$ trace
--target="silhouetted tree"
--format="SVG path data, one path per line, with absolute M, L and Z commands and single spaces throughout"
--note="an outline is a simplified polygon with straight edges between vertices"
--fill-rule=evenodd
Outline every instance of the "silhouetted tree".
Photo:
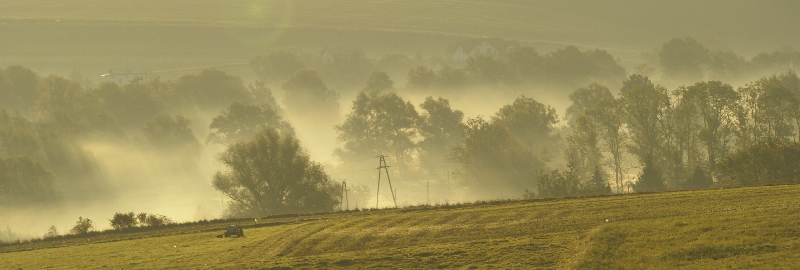
M 577 118 L 573 127 L 573 132 L 566 137 L 566 145 L 564 151 L 565 157 L 571 167 L 571 171 L 578 180 L 585 181 L 592 177 L 593 171 L 601 165 L 602 155 L 599 146 L 599 135 L 597 131 L 597 127 L 594 122 L 589 116 L 583 114 Z
M 750 62 L 751 69 L 756 72 L 768 72 L 774 74 L 784 70 L 791 69 L 800 64 L 800 52 L 795 48 L 788 46 L 784 46 L 772 52 L 762 52 L 752 58 Z
M 800 100 L 796 99 L 795 93 L 784 85 L 777 76 L 772 76 L 760 79 L 745 86 L 738 89 L 739 94 L 741 98 L 742 113 L 739 117 L 739 139 L 740 149 L 746 148 L 754 142 L 762 141 L 773 138 L 786 139 L 792 139 L 794 134 L 793 116 L 795 111 L 800 104 Z
M 178 79 L 173 83 L 174 91 L 180 96 L 190 101 L 203 111 L 217 111 L 221 109 L 235 101 L 247 101 L 250 97 L 247 89 L 240 78 L 215 69 L 206 69 L 201 71 L 198 75 L 187 75 Z
M 503 54 L 501 60 L 504 64 L 506 66 L 507 76 L 506 80 L 512 83 L 528 82 L 527 83 L 537 82 L 542 79 L 542 75 L 544 67 L 544 59 L 533 47 L 516 47 Z
M 94 91 L 101 101 L 103 111 L 107 113 L 116 120 L 115 122 L 128 130 L 141 127 L 146 122 L 158 115 L 167 113 L 168 104 L 162 98 L 161 94 L 157 88 L 152 88 L 153 84 L 136 83 L 120 86 L 114 83 L 101 83 Z
M 697 166 L 694 170 L 693 174 L 687 179 L 684 185 L 684 188 L 691 189 L 702 189 L 711 187 L 713 183 L 711 176 L 704 171 L 701 167 Z
M 490 57 L 484 56 L 476 56 L 468 59 L 464 68 L 467 74 L 473 78 L 477 82 L 492 85 L 496 85 L 498 84 L 507 77 L 507 73 L 506 66 L 501 62 Z
M 609 185 L 607 180 L 606 180 L 604 172 L 599 167 L 595 167 L 595 169 L 590 180 L 586 184 L 584 188 L 584 193 L 591 195 L 604 195 L 611 194 L 611 189 Z
M 251 100 L 256 104 L 265 104 L 269 106 L 275 110 L 278 114 L 282 114 L 282 111 L 276 100 L 273 95 L 272 90 L 265 85 L 263 81 L 257 81 L 250 85 L 249 85 L 247 89 L 251 97 Z
M 513 103 L 503 106 L 496 114 L 494 120 L 509 130 L 516 137 L 529 149 L 535 153 L 546 152 L 556 152 L 560 139 L 555 132 L 555 125 L 559 120 L 554 108 L 522 95 L 515 99 Z
M 718 158 L 724 157 L 727 153 L 730 146 L 729 144 L 735 131 L 735 115 L 740 109 L 738 106 L 739 96 L 730 85 L 717 81 L 712 81 L 708 82 L 699 82 L 687 88 L 686 102 L 691 102 L 698 111 L 702 121 L 702 125 L 698 132 L 699 139 L 705 147 L 708 167 L 710 171 L 714 171 Z
M 294 134 L 294 130 L 290 124 L 282 119 L 274 109 L 267 104 L 255 105 L 247 104 L 240 102 L 235 102 L 218 116 L 213 118 L 209 127 L 210 131 L 206 141 L 207 142 L 222 144 L 232 143 L 237 141 L 248 140 L 252 138 L 259 130 L 269 126 L 277 129 L 283 134 Z
M 373 72 L 368 79 L 365 87 L 363 91 L 368 92 L 373 92 L 390 91 L 394 90 L 394 83 L 385 72 Z
M 24 113 L 29 113 L 32 108 L 37 97 L 36 87 L 38 83 L 39 75 L 24 66 L 8 66 L 5 70 L 0 69 L 0 107 L 4 107 L 12 112 L 17 111 Z
M 110 117 L 100 111 L 100 103 L 97 96 L 89 94 L 83 89 L 79 83 L 55 75 L 51 75 L 40 80 L 36 88 L 37 96 L 34 107 L 35 115 L 47 125 L 74 134 L 86 135 L 87 134 L 120 134 L 113 121 Z
M 436 86 L 446 89 L 457 89 L 464 88 L 470 85 L 471 81 L 470 75 L 463 69 L 454 68 L 446 66 L 436 72 L 437 79 L 436 82 Z
M 769 138 L 740 151 L 736 152 L 720 161 L 715 175 L 720 185 L 725 186 L 745 186 L 775 184 L 795 184 L 800 183 L 800 143 L 792 142 L 771 138 Z
M 131 228 L 136 226 L 137 224 L 136 214 L 133 212 L 122 213 L 120 212 L 116 212 L 111 219 L 109 219 L 110 224 L 114 229 L 118 230 Z
M 48 239 L 48 238 L 52 238 L 60 236 L 60 235 L 57 228 L 53 225 L 52 225 L 44 235 L 43 238 Z
M 427 89 L 435 85 L 437 78 L 436 73 L 432 70 L 424 66 L 419 66 L 410 70 L 409 71 L 407 77 L 407 87 L 413 89 Z
M 639 175 L 636 183 L 635 183 L 633 188 L 635 192 L 649 192 L 660 191 L 665 189 L 665 184 L 661 172 L 653 163 L 652 159 L 645 159 L 643 163 L 644 165 L 642 171 Z
M 285 92 L 283 103 L 292 114 L 304 117 L 313 117 L 317 119 L 333 120 L 338 114 L 339 106 L 337 93 L 329 89 L 315 71 L 307 70 L 301 70 L 294 73 L 290 78 L 283 82 L 282 88 Z
M 715 50 L 711 50 L 709 54 L 707 72 L 709 79 L 716 80 L 723 80 L 728 81 L 740 79 L 747 71 L 748 67 L 748 63 L 742 56 L 738 55 L 731 51 Z
M 703 69 L 702 65 L 709 61 L 709 52 L 707 48 L 693 38 L 688 37 L 686 38 L 675 38 L 663 44 L 659 54 L 659 58 L 664 74 L 671 78 L 681 80 L 689 80 L 696 81 L 703 78 Z
M 467 121 L 460 143 L 453 148 L 451 155 L 452 160 L 460 166 L 456 174 L 459 182 L 473 192 L 475 196 L 481 196 L 494 198 L 501 197 L 517 197 L 520 191 L 529 188 L 536 176 L 536 171 L 544 169 L 544 162 L 541 157 L 534 154 L 527 145 L 506 127 L 502 121 L 486 121 L 480 117 Z
M 589 118 L 596 130 L 598 137 L 604 142 L 602 145 L 611 155 L 611 166 L 614 172 L 614 181 L 617 192 L 622 192 L 622 168 L 623 148 L 628 138 L 626 130 L 623 128 L 625 124 L 625 114 L 620 100 L 614 98 L 608 88 L 598 84 L 592 84 L 587 87 L 581 88 L 572 93 L 570 97 L 572 104 L 567 110 L 567 118 L 573 126 L 574 118 L 583 115 Z
M 625 112 L 625 119 L 627 124 L 627 128 L 631 135 L 632 143 L 630 146 L 630 152 L 638 157 L 643 164 L 646 159 L 657 159 L 657 151 L 663 144 L 663 132 L 660 121 L 669 105 L 669 98 L 664 87 L 655 85 L 645 76 L 634 74 L 629 77 L 623 84 L 621 91 L 621 105 Z
M 8 206 L 49 203 L 59 200 L 61 196 L 55 187 L 56 177 L 48 170 L 37 161 L 32 159 L 27 156 L 18 156 L 6 158 L 0 157 L 0 206 Z
M 418 128 L 423 139 L 417 143 L 421 151 L 420 158 L 420 163 L 432 166 L 444 166 L 448 159 L 447 157 L 452 147 L 460 141 L 462 130 L 463 112 L 452 109 L 448 100 L 443 98 L 433 99 L 433 97 L 427 97 L 419 107 L 424 111 L 419 119 Z
M 161 151 L 180 151 L 187 154 L 198 155 L 200 151 L 200 145 L 189 126 L 191 122 L 182 116 L 171 117 L 165 115 L 161 115 L 146 123 L 141 130 L 144 141 L 153 149 Z
M 251 141 L 233 143 L 221 154 L 220 161 L 229 169 L 215 173 L 212 181 L 214 188 L 222 192 L 231 200 L 228 206 L 229 215 L 238 216 L 261 216 L 274 214 L 321 211 L 331 211 L 338 205 L 341 196 L 339 186 L 332 181 L 320 164 L 310 160 L 308 154 L 300 147 L 299 142 L 294 136 L 281 134 L 276 129 L 268 127 L 257 134 Z
M 419 115 L 411 103 L 405 101 L 395 93 L 380 93 L 376 92 L 366 93 L 361 92 L 353 102 L 352 109 L 342 124 L 335 127 L 338 133 L 337 139 L 344 143 L 344 147 L 336 149 L 335 154 L 343 160 L 354 159 L 362 159 L 366 157 L 373 157 L 377 155 L 386 154 L 399 165 L 404 165 L 409 161 L 405 158 L 416 148 L 414 140 L 418 133 L 417 126 Z
M 85 234 L 89 232 L 94 230 L 94 223 L 91 219 L 79 217 L 78 221 L 76 223 L 70 231 L 70 233 L 76 235 L 81 234 Z

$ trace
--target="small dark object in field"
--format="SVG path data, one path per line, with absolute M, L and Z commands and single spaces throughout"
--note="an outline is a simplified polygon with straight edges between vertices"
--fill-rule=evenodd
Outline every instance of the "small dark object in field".
M 237 225 L 232 225 L 228 226 L 226 231 L 224 234 L 216 236 L 219 238 L 226 237 L 230 237 L 234 235 L 239 236 L 237 237 L 242 237 L 244 236 L 243 229 Z

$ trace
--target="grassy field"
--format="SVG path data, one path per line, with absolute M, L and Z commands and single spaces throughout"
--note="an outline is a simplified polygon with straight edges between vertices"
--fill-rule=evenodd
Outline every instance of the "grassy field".
M 455 206 L 355 212 L 263 219 L 257 224 L 252 221 L 238 221 L 245 226 L 245 238 L 216 238 L 224 224 L 189 225 L 141 233 L 102 234 L 83 238 L 0 247 L 0 264 L 9 269 L 182 268 L 217 269 L 352 268 L 391 269 L 476 268 L 485 269 L 508 268 L 610 269 L 675 268 L 714 269 L 793 268 L 800 262 L 800 186 L 772 186 L 718 190 L 694 191 L 537 201 L 502 202 Z

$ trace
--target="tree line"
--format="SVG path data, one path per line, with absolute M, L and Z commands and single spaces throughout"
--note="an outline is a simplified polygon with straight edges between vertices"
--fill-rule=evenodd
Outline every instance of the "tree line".
M 456 181 L 470 191 L 504 197 L 542 197 L 636 191 L 797 182 L 795 174 L 774 170 L 795 164 L 796 141 L 800 140 L 799 80 L 794 72 L 764 77 L 737 88 L 720 81 L 702 81 L 669 91 L 640 73 L 628 76 L 604 50 L 584 51 L 571 46 L 542 56 L 530 47 L 519 47 L 498 58 L 472 57 L 463 68 L 445 68 L 435 71 L 420 67 L 409 70 L 405 89 L 398 89 L 386 72 L 371 72 L 342 122 L 338 120 L 339 94 L 328 87 L 316 70 L 298 69 L 278 85 L 285 92 L 279 106 L 266 83 L 244 84 L 240 78 L 212 69 L 170 80 L 155 78 L 120 86 L 111 82 L 89 87 L 56 75 L 43 77 L 23 67 L 13 66 L 0 70 L 0 176 L 0 203 L 5 206 L 60 200 L 63 190 L 84 183 L 102 185 L 102 173 L 92 155 L 79 146 L 86 140 L 103 140 L 129 143 L 145 151 L 174 156 L 174 164 L 191 169 L 204 145 L 193 130 L 195 122 L 207 123 L 200 115 L 213 114 L 204 143 L 225 145 L 226 150 L 219 159 L 229 169 L 214 174 L 212 185 L 229 197 L 228 214 L 235 216 L 333 210 L 341 199 L 337 186 L 319 163 L 312 161 L 295 136 L 295 129 L 284 119 L 287 112 L 300 119 L 334 123 L 340 147 L 333 154 L 343 161 L 386 154 L 399 173 L 418 178 L 436 173 L 430 168 L 456 163 Z M 467 118 L 445 98 L 430 96 L 417 106 L 401 98 L 401 90 L 433 88 L 450 73 L 456 74 L 460 84 L 501 85 L 564 82 L 587 85 L 574 91 L 562 126 L 554 108 L 522 95 L 498 110 L 494 115 Z M 616 97 L 603 83 L 615 84 L 614 79 L 623 79 Z M 758 156 L 781 157 L 772 163 L 747 162 Z M 775 61 L 769 55 L 754 57 L 753 63 Z M 627 176 L 631 168 L 641 172 L 633 181 Z M 775 58 L 793 57 L 791 50 L 787 50 Z M 698 62 L 698 67 L 704 68 L 712 62 Z M 768 168 L 741 172 L 741 168 Z M 743 177 L 754 171 L 763 175 Z

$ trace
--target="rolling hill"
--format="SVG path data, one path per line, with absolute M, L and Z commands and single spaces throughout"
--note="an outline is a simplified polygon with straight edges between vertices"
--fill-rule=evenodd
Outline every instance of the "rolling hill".
M 241 0 L 220 2 L 208 0 L 190 1 L 115 1 L 81 0 L 69 2 L 50 0 L 15 1 L 1 0 L 0 7 L 0 66 L 20 64 L 49 71 L 100 70 L 123 66 L 141 66 L 164 72 L 190 68 L 217 66 L 241 71 L 249 58 L 275 48 L 292 48 L 317 53 L 326 46 L 347 45 L 362 46 L 369 54 L 401 53 L 444 54 L 447 45 L 467 37 L 498 37 L 517 40 L 546 52 L 570 43 L 586 48 L 606 49 L 619 58 L 638 59 L 642 52 L 649 52 L 673 37 L 695 36 L 711 46 L 729 49 L 749 57 L 758 52 L 776 49 L 782 45 L 799 46 L 800 39 L 796 28 L 785 27 L 799 22 L 793 14 L 800 7 L 800 3 L 788 1 L 751 2 L 703 1 L 525 1 L 516 0 L 488 1 L 483 0 L 461 1 L 382 0 L 374 1 L 267 1 Z
M 790 268 L 800 262 L 800 200 L 800 186 L 794 185 L 660 193 L 530 201 L 491 202 L 471 204 L 294 216 L 233 221 L 245 226 L 245 238 L 217 238 L 225 223 L 196 223 L 141 232 L 106 232 L 83 237 L 69 238 L 0 247 L 0 264 L 11 269 L 183 268 L 214 269 L 364 268 L 377 269 L 490 268 L 631 269 L 654 268 L 659 269 Z

